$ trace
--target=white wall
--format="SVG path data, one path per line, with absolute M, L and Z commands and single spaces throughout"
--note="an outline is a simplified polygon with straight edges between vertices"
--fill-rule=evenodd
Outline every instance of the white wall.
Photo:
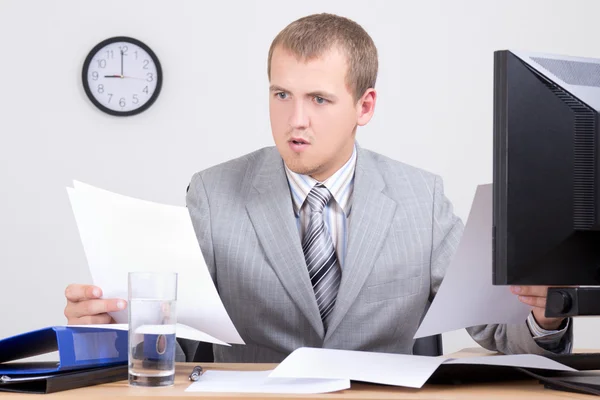
M 590 0 L 400 1 L 319 1 L 289 2 L 271 1 L 88 1 L 0 0 L 0 263 L 1 337 L 47 325 L 64 323 L 64 289 L 69 282 L 90 282 L 85 259 L 65 189 L 75 179 L 135 197 L 182 206 L 188 180 L 195 171 L 271 144 L 267 102 L 266 58 L 269 44 L 278 31 L 294 19 L 313 12 L 335 12 L 356 20 L 372 34 L 380 53 L 379 102 L 374 120 L 359 132 L 360 145 L 441 174 L 458 214 L 466 220 L 476 185 L 492 181 L 492 52 L 497 49 L 512 48 L 585 56 L 600 57 L 599 1 Z M 130 35 L 150 44 L 161 60 L 165 74 L 162 95 L 151 109 L 135 118 L 119 119 L 98 112 L 86 98 L 80 83 L 81 66 L 88 51 L 100 40 L 117 35 Z M 599 348 L 596 332 L 600 329 L 598 319 L 576 320 L 576 347 Z M 444 335 L 447 352 L 475 344 L 463 330 Z

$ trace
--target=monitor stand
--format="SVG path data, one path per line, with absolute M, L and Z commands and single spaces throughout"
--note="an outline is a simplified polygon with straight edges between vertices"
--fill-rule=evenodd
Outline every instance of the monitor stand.
M 600 316 L 600 287 L 550 287 L 548 290 L 545 316 L 549 318 L 552 317 L 591 316 Z

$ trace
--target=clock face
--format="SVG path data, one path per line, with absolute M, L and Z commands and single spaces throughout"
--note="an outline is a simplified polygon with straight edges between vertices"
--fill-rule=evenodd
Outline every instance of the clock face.
M 82 78 L 84 89 L 88 97 L 96 107 L 109 114 L 119 116 L 126 116 L 138 114 L 151 106 L 159 95 L 162 83 L 162 70 L 158 59 L 154 53 L 148 46 L 136 39 L 125 37 L 115 37 L 103 41 L 92 49 L 85 60 L 82 72 Z

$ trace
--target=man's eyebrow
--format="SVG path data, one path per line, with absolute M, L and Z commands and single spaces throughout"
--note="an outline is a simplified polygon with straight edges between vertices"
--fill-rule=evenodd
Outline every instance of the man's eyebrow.
M 328 99 L 333 100 L 337 100 L 337 97 L 331 93 L 330 93 L 323 91 L 314 91 L 307 94 L 307 95 L 311 97 L 319 97 Z
M 287 90 L 279 86 L 275 85 L 271 85 L 269 89 L 273 92 L 278 91 L 287 92 Z

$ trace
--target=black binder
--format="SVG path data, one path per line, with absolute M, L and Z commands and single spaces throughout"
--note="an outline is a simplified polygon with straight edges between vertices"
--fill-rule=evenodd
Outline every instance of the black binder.
M 11 392 L 44 394 L 56 392 L 128 379 L 128 365 L 117 365 L 117 366 L 93 368 L 76 370 L 71 372 L 61 372 L 52 374 L 32 375 L 28 376 L 20 375 L 4 375 L 0 377 L 0 391 Z
M 527 368 L 492 365 L 442 364 L 432 375 L 426 383 L 430 384 L 439 384 L 452 385 L 492 382 L 497 382 L 536 379 L 548 389 L 567 391 L 600 396 L 600 353 L 576 353 L 574 354 L 555 354 L 547 357 L 577 370 L 573 372 L 542 370 Z

